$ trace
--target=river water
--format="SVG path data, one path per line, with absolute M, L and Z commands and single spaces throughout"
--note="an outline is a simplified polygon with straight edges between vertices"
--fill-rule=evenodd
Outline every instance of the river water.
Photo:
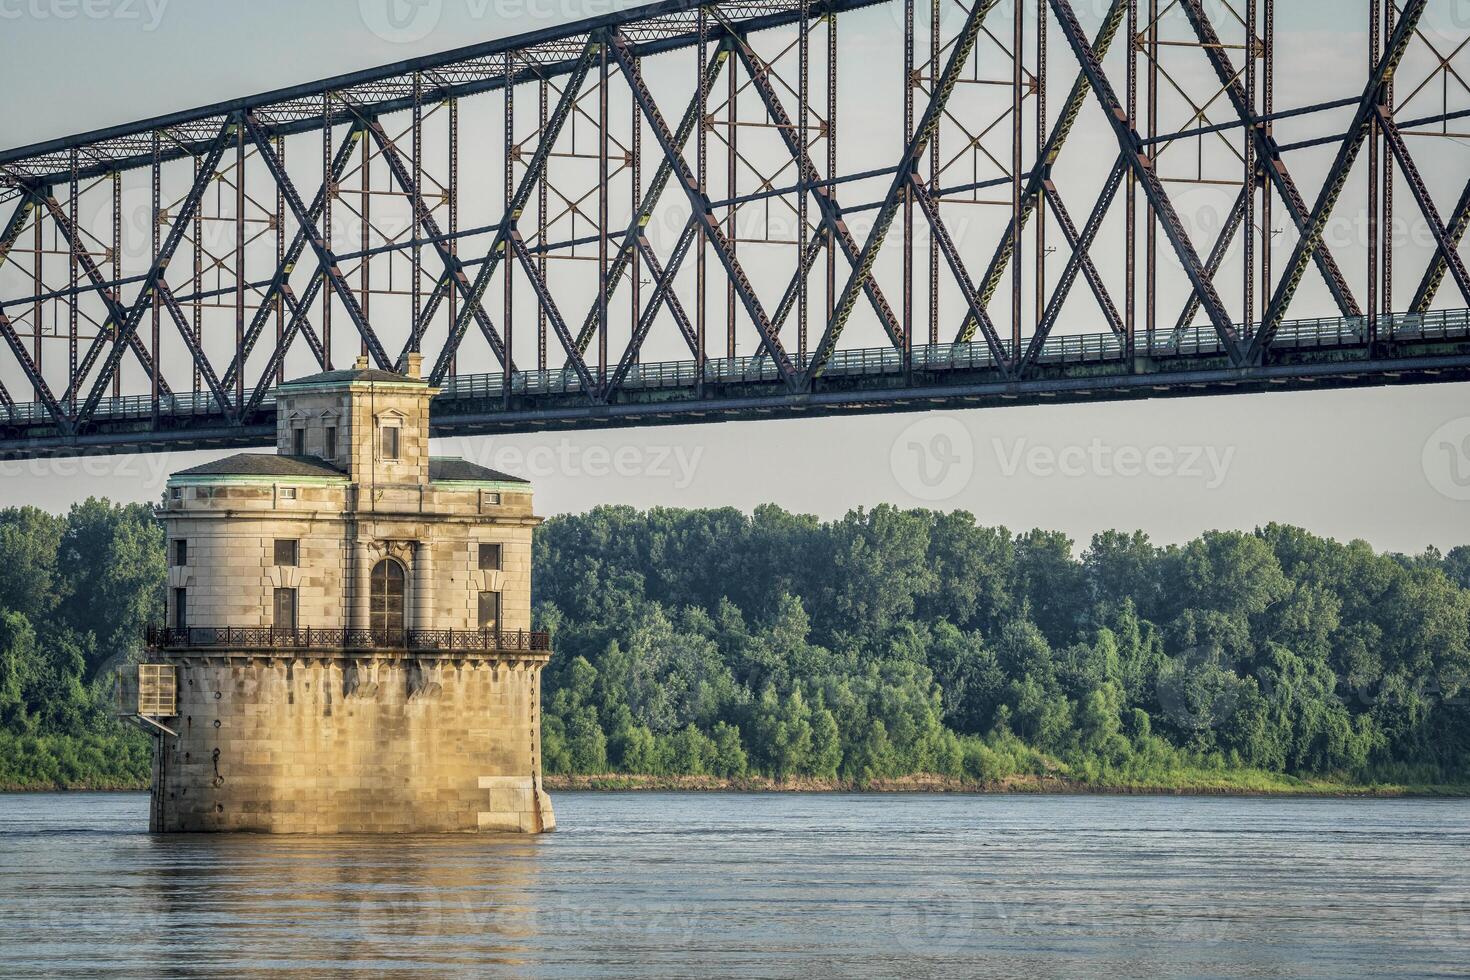
M 1370 801 L 1120 797 L 562 793 L 553 796 L 562 830 L 541 838 L 438 836 L 413 838 L 212 836 L 149 837 L 146 796 L 135 794 L 0 795 L 0 974 L 11 977 L 119 973 L 141 976 L 391 974 L 553 976 L 976 976 L 1023 977 L 1457 975 L 1470 971 L 1470 802 L 1406 800 Z

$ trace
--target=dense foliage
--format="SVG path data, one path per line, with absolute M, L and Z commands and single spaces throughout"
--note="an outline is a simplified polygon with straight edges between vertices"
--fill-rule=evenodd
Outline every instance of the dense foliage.
M 1377 554 L 1365 543 L 1339 544 L 1290 527 L 1206 534 L 1182 546 L 1155 547 L 1143 533 L 1099 533 L 1081 553 L 1060 533 L 980 527 L 969 514 L 875 508 L 828 522 L 766 506 L 755 511 L 603 509 L 549 520 L 536 536 L 535 573 L 537 626 L 554 630 L 556 653 L 545 679 L 544 758 L 547 772 L 676 774 L 868 781 L 925 772 L 987 782 L 1019 774 L 1061 774 L 1101 784 L 1201 785 L 1214 775 L 1246 772 L 1418 784 L 1465 782 L 1470 751 L 1470 547 L 1412 557 Z M 137 651 L 143 623 L 160 617 L 166 568 L 162 533 L 149 508 L 89 500 L 60 517 L 29 508 L 0 510 L 0 785 L 136 785 L 147 778 L 149 739 L 111 717 L 109 666 Z
M 31 507 L 0 510 L 0 786 L 131 786 L 148 777 L 149 737 L 113 719 L 111 667 L 137 650 L 145 623 L 160 618 L 166 573 L 163 534 L 148 505 L 123 506 L 90 498 L 59 517 Z
M 1056 772 L 1095 782 L 1165 784 L 1182 773 L 1258 772 L 1420 784 L 1463 781 L 1470 756 L 1470 547 L 1412 557 L 1376 554 L 1365 542 L 1342 544 L 1276 524 L 1252 533 L 1210 532 L 1182 546 L 1155 547 L 1143 533 L 1102 532 L 1077 558 L 1073 543 L 1060 533 L 982 527 L 970 515 L 877 507 L 829 523 L 766 506 L 755 511 L 604 508 L 551 520 L 537 533 L 535 570 L 538 621 L 555 632 L 556 657 L 547 673 L 543 753 L 548 771 L 824 777 L 859 782 L 925 772 L 990 781 L 1015 774 Z

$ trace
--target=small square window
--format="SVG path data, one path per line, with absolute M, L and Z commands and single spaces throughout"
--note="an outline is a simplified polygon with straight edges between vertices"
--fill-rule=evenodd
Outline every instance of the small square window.
M 183 567 L 188 565 L 188 544 L 187 539 L 176 539 L 172 542 L 173 546 L 172 560 L 171 564 L 176 567 Z
M 294 539 L 276 539 L 274 543 L 274 564 L 278 566 L 298 566 L 299 552 L 299 542 Z
M 500 570 L 502 566 L 502 545 L 498 543 L 480 543 L 478 549 L 478 567 L 482 570 Z
M 306 455 L 306 429 L 297 427 L 292 430 L 292 455 L 301 456 Z
M 483 500 L 484 504 L 493 506 L 501 504 L 501 496 L 499 492 L 487 491 L 483 491 Z
M 173 500 L 181 500 L 183 497 L 183 490 L 179 487 L 172 487 L 170 490 L 170 498 Z
M 279 497 L 283 500 L 295 500 L 297 497 L 297 489 L 293 487 L 283 487 L 279 489 Z
M 382 429 L 382 458 L 388 460 L 399 460 L 399 430 L 397 426 L 389 426 Z
M 335 426 L 326 426 L 324 430 L 323 453 L 324 458 L 334 461 L 337 456 L 337 430 Z

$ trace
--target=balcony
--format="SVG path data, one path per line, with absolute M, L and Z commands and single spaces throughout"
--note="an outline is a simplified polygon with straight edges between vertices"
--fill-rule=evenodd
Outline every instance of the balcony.
M 547 632 L 484 630 L 385 630 L 336 628 L 214 627 L 205 626 L 181 628 L 151 626 L 146 629 L 146 644 L 150 650 L 174 652 L 196 651 L 239 652 L 272 651 L 335 652 L 473 653 L 515 653 L 550 654 L 550 636 Z

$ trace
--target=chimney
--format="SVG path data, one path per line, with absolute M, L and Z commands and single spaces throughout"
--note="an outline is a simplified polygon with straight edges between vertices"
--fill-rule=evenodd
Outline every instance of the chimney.
M 422 371 L 423 355 L 419 352 L 411 352 L 407 355 L 406 362 L 406 374 L 408 378 L 418 379 L 422 379 Z
M 369 357 L 366 355 L 359 355 L 354 362 L 354 370 L 365 370 L 369 368 L 370 364 Z

